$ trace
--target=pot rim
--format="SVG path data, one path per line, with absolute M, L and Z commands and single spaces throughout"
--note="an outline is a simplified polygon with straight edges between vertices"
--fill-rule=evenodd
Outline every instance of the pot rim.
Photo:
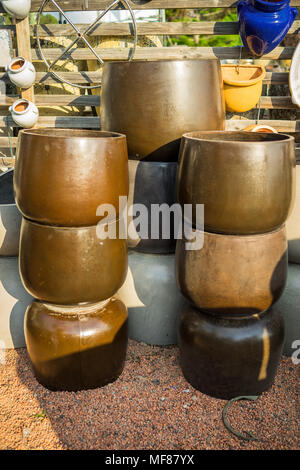
M 54 224 L 50 225 L 46 223 L 42 223 L 34 221 L 28 218 L 23 215 L 23 220 L 30 225 L 34 225 L 39 227 L 40 228 L 55 229 L 58 231 L 69 231 L 67 232 L 73 231 L 73 232 L 77 231 L 81 231 L 89 229 L 91 230 L 97 228 L 97 226 L 106 225 L 119 224 L 122 217 L 119 217 L 115 219 L 111 220 L 106 220 L 100 219 L 95 225 L 79 226 L 59 226 Z
M 280 232 L 285 232 L 286 224 L 284 223 L 279 227 L 274 230 L 269 231 L 267 232 L 255 234 L 247 234 L 243 235 L 235 234 L 229 234 L 213 232 L 205 230 L 198 229 L 196 228 L 192 228 L 192 231 L 199 232 L 204 234 L 205 237 L 206 233 L 209 236 L 213 238 L 225 239 L 225 238 L 229 239 L 240 240 L 252 240 L 250 239 L 257 240 L 258 238 L 262 239 Z
M 265 69 L 262 65 L 246 64 L 240 64 L 242 65 L 234 64 L 223 64 L 221 65 L 222 73 L 223 73 L 223 69 L 236 69 L 237 67 L 242 68 L 247 68 L 256 69 L 260 70 L 260 75 L 257 77 L 252 79 L 246 80 L 239 80 L 229 79 L 225 78 L 223 74 L 223 82 L 229 85 L 240 87 L 252 86 L 261 81 L 265 78 L 266 74 L 266 70 Z
M 256 132 L 234 131 L 192 131 L 187 133 L 183 134 L 182 138 L 187 140 L 205 142 L 212 142 L 216 144 L 228 144 L 233 145 L 250 144 L 254 145 L 259 144 L 280 144 L 284 142 L 294 142 L 294 137 L 286 134 L 280 133 L 262 133 Z M 222 139 L 222 134 L 223 136 L 230 135 L 236 135 L 237 139 L 233 140 Z M 212 135 L 220 136 L 220 139 L 215 140 L 208 138 Z M 240 137 L 240 140 L 237 138 Z
M 7 207 L 13 207 L 13 206 L 17 207 L 16 204 L 17 203 L 8 203 L 4 204 L 0 203 L 0 211 L 1 213 L 1 209 Z M 0 174 L 0 186 L 1 184 L 1 178 L 5 177 L 3 176 L 9 173 L 13 173 L 14 172 L 14 168 L 12 168 Z
M 26 113 L 30 109 L 32 102 L 26 99 L 22 98 L 20 98 L 13 103 L 12 108 L 12 112 L 18 115 L 22 115 Z M 20 103 L 24 103 L 24 102 L 28 104 L 28 106 L 22 111 L 18 111 L 14 108 Z
M 139 64 L 149 64 L 161 62 L 163 63 L 172 62 L 182 63 L 183 62 L 189 63 L 191 62 L 195 63 L 200 62 L 213 62 L 220 63 L 220 59 L 216 57 L 207 58 L 203 57 L 202 58 L 194 59 L 171 59 L 173 58 L 167 59 L 160 59 L 144 60 L 146 59 L 140 60 L 136 60 L 130 61 L 120 60 L 108 62 L 105 63 L 105 66 L 112 66 L 116 64 L 122 64 L 127 66 L 131 66 Z
M 100 138 L 103 140 L 122 140 L 127 139 L 125 135 L 120 133 L 108 131 L 98 130 L 66 128 L 53 128 L 48 127 L 44 128 L 22 129 L 19 134 L 24 135 L 28 135 L 35 136 L 41 138 L 49 138 L 54 137 L 57 139 L 62 139 L 66 140 L 71 139 L 95 139 Z
M 12 60 L 8 66 L 8 68 L 9 72 L 14 74 L 17 73 L 22 72 L 25 68 L 28 61 L 23 57 L 21 56 L 17 56 Z M 12 69 L 11 67 L 15 62 L 23 60 L 24 62 L 24 64 L 18 69 Z

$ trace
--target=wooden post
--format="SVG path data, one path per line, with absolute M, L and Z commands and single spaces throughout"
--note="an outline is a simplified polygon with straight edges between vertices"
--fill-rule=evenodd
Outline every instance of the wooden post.
M 16 34 L 17 44 L 18 56 L 24 57 L 27 60 L 31 62 L 32 61 L 31 54 L 30 32 L 29 23 L 29 17 L 24 18 L 26 19 L 20 20 L 16 20 Z M 21 90 L 21 97 L 28 100 L 34 102 L 34 90 L 33 86 L 25 90 Z

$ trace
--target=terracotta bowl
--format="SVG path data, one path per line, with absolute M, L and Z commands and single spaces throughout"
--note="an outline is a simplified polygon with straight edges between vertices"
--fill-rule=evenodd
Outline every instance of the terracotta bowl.
M 193 204 L 193 217 L 192 222 L 196 227 L 196 204 L 204 204 L 205 210 L 205 230 L 218 233 L 235 234 L 252 234 L 263 233 L 274 230 L 285 223 L 293 206 L 295 190 L 295 169 L 296 165 L 294 143 L 294 138 L 283 134 L 272 134 L 249 132 L 228 132 L 196 132 L 185 134 L 182 139 L 177 182 L 177 197 L 179 204 Z
M 272 386 L 277 370 L 281 356 L 284 338 L 284 323 L 282 315 L 276 307 L 263 314 L 259 314 L 244 318 L 221 317 L 204 313 L 189 305 L 181 314 L 179 328 L 180 361 L 183 374 L 188 382 L 195 388 L 206 394 L 216 398 L 229 399 L 239 396 L 258 395 L 267 390 Z
M 110 204 L 115 208 L 116 218 L 119 213 L 119 196 L 128 196 L 128 156 L 125 136 L 112 132 L 66 129 L 37 129 L 20 131 L 15 169 L 14 182 L 16 201 L 21 212 L 27 218 L 44 224 L 63 226 L 84 226 L 97 224 L 101 217 L 96 214 L 98 206 L 102 204 Z
M 204 238 L 203 248 L 196 250 L 186 250 L 186 239 L 178 240 L 176 250 L 176 265 L 177 281 L 182 294 L 199 308 L 208 312 L 237 315 L 259 313 L 267 310 L 280 298 L 285 286 L 287 275 L 287 243 L 284 225 L 278 230 L 261 235 L 247 236 L 232 236 L 196 231 L 192 232 Z
M 20 229 L 22 217 L 15 203 L 13 188 L 13 169 L 12 169 L 0 175 L 0 256 L 17 256 L 19 251 L 19 245 Z
M 112 298 L 98 304 L 82 306 L 64 307 L 34 302 L 26 310 L 25 325 L 25 333 L 27 349 L 37 380 L 46 387 L 53 390 L 63 390 L 74 391 L 99 387 L 103 386 L 117 379 L 123 370 L 127 346 L 127 310 L 124 304 L 119 300 Z
M 83 302 L 97 302 L 111 297 L 121 286 L 125 280 L 127 269 L 127 246 L 126 239 L 110 239 L 100 240 L 97 235 L 98 230 L 97 226 L 74 228 L 55 227 L 39 224 L 23 219 L 21 228 L 20 251 L 20 271 L 22 282 L 29 293 L 38 300 L 58 304 L 75 304 Z M 119 223 L 111 222 L 117 229 Z

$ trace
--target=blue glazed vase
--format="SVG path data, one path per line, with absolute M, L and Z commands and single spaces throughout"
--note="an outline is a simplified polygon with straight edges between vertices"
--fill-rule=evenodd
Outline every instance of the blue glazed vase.
M 290 4 L 290 0 L 285 0 L 273 2 L 269 2 L 264 0 L 240 0 L 237 7 L 239 19 L 239 29 L 241 38 L 244 45 L 254 56 L 261 56 L 270 53 L 284 38 L 292 25 L 298 13 L 297 8 L 291 8 Z

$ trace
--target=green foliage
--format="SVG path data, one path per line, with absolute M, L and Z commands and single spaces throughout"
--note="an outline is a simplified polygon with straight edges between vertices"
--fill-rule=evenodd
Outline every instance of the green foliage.
M 179 21 L 185 22 L 204 21 L 237 22 L 237 13 L 235 8 L 216 8 L 206 9 L 202 8 L 197 10 L 182 10 L 178 9 L 166 10 L 166 21 L 170 21 L 174 22 Z M 234 46 L 241 45 L 242 43 L 238 34 L 236 35 L 210 35 L 188 36 L 184 35 L 178 36 L 173 36 L 168 39 L 168 45 L 185 45 L 191 47 L 201 46 L 204 47 L 213 47 Z
M 58 24 L 58 20 L 53 15 L 49 14 L 43 14 L 41 17 L 40 24 Z

